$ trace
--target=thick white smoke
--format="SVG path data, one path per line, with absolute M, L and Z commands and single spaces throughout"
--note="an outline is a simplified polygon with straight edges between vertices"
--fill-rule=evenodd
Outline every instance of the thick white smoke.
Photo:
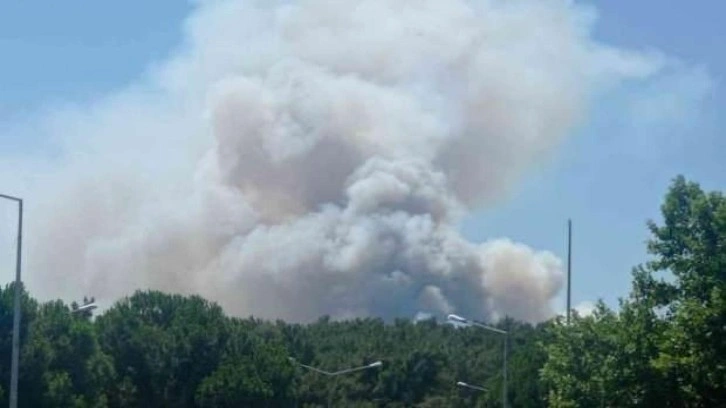
M 43 168 L 25 163 L 29 175 L 23 188 L 31 203 L 27 277 L 32 289 L 46 297 L 90 295 L 109 301 L 140 287 L 201 294 L 221 303 L 231 313 L 305 321 L 321 316 L 412 316 L 419 311 L 442 313 L 454 312 L 486 319 L 506 315 L 535 322 L 553 314 L 550 303 L 562 285 L 561 261 L 553 255 L 502 239 L 478 244 L 466 241 L 456 229 L 465 212 L 500 200 L 525 171 L 540 162 L 578 123 L 591 95 L 610 83 L 651 74 L 658 61 L 598 44 L 590 38 L 591 12 L 565 0 L 498 1 L 432 0 L 231 0 L 202 2 L 187 23 L 188 40 L 179 54 L 159 66 L 146 82 L 92 105 L 55 115 L 45 128 L 63 153 Z

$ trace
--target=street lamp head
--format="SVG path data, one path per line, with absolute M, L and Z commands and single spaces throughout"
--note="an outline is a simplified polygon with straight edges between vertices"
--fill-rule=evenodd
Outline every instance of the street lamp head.
M 369 364 L 368 367 L 373 368 L 382 366 L 382 361 L 376 361 L 376 362 Z
M 455 384 L 460 387 L 485 392 L 490 391 L 486 388 L 479 386 L 469 384 L 465 382 L 459 381 Z
M 78 313 L 86 311 L 91 311 L 97 308 L 97 305 L 94 303 L 90 303 L 88 304 L 87 304 L 80 306 L 72 311 L 72 313 Z
M 449 314 L 447 317 L 448 320 L 460 323 L 469 323 L 468 319 L 465 318 L 461 316 L 454 314 Z

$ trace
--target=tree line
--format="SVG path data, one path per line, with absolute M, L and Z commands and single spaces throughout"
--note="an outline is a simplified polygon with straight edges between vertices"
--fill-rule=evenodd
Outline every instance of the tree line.
M 94 318 L 88 312 L 72 313 L 76 305 L 56 301 L 40 303 L 23 290 L 19 390 L 19 407 L 487 407 L 502 406 L 502 336 L 473 327 L 459 328 L 432 319 L 384 321 L 376 318 L 336 321 L 324 316 L 314 323 L 300 324 L 227 316 L 219 306 L 200 297 L 139 290 Z M 618 407 L 641 406 L 684 407 L 719 407 L 726 401 L 726 201 L 720 192 L 706 193 L 696 184 L 679 177 L 673 181 L 662 206 L 662 223 L 649 222 L 651 259 L 633 270 L 632 290 L 615 311 L 600 303 L 591 316 L 574 315 L 569 326 L 560 316 L 536 326 L 508 319 L 494 325 L 509 332 L 508 400 L 511 407 Z M 12 333 L 13 285 L 0 290 L 0 404 L 7 404 Z M 383 366 L 332 377 L 304 368 L 301 364 L 331 371 L 366 365 L 381 360 Z M 459 380 L 487 389 L 483 391 L 456 386 Z

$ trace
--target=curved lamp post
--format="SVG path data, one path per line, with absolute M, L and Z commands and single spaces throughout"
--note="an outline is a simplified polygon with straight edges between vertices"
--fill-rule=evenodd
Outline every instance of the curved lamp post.
M 508 348 L 508 332 L 500 329 L 477 322 L 454 314 L 450 314 L 446 317 L 449 321 L 467 325 L 475 326 L 493 332 L 504 335 L 504 340 L 503 374 L 502 401 L 505 408 L 507 407 L 507 370 Z
M 367 365 L 349 368 L 331 372 L 307 365 L 301 363 L 292 357 L 287 357 L 291 362 L 301 367 L 329 377 L 333 377 L 354 372 L 366 370 L 381 367 L 383 363 L 379 360 L 374 362 Z M 328 406 L 331 406 L 332 393 L 329 397 Z
M 367 365 L 350 368 L 332 372 L 323 370 L 318 368 L 300 363 L 292 357 L 287 357 L 290 361 L 299 366 L 321 374 L 328 376 L 335 376 L 368 369 L 375 368 L 382 366 L 382 361 L 377 361 Z

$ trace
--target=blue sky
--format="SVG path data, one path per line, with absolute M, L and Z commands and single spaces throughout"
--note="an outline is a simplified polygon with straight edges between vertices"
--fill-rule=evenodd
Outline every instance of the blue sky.
M 690 78 L 682 78 L 680 85 L 662 84 L 684 88 L 678 95 L 695 97 L 687 117 L 675 118 L 659 126 L 644 126 L 638 130 L 623 113 L 620 99 L 598 101 L 588 122 L 566 144 L 551 164 L 532 176 L 515 194 L 513 199 L 488 212 L 476 216 L 463 228 L 468 236 L 481 239 L 489 235 L 507 235 L 537 247 L 548 248 L 564 257 L 566 253 L 566 218 L 573 218 L 573 303 L 601 298 L 612 305 L 629 291 L 631 267 L 647 259 L 644 242 L 648 237 L 645 223 L 647 219 L 657 219 L 661 200 L 671 179 L 679 173 L 699 182 L 706 188 L 723 190 L 726 183 L 726 163 L 723 158 L 726 151 L 726 119 L 717 117 L 717 109 L 726 102 L 726 91 L 722 79 L 726 66 L 726 55 L 721 51 L 726 29 L 717 18 L 726 11 L 726 3 L 715 1 L 698 2 L 605 0 L 588 3 L 597 6 L 599 17 L 595 37 L 610 44 L 643 49 L 657 49 L 704 70 Z M 711 87 L 698 96 L 699 76 L 707 76 Z M 644 141 L 633 146 L 635 137 L 642 137 Z
M 644 221 L 658 216 L 658 207 L 670 179 L 680 172 L 711 189 L 725 189 L 726 167 L 721 158 L 726 152 L 726 119 L 717 117 L 718 108 L 726 102 L 726 90 L 721 79 L 726 69 L 726 57 L 722 47 L 726 29 L 717 20 L 726 13 L 726 3 L 716 0 L 693 3 L 651 0 L 603 0 L 588 2 L 597 8 L 599 17 L 594 36 L 605 42 L 619 46 L 659 50 L 689 66 L 685 71 L 663 76 L 637 90 L 629 89 L 595 101 L 593 114 L 549 161 L 535 168 L 507 201 L 473 215 L 462 227 L 465 234 L 476 241 L 503 235 L 539 248 L 551 250 L 564 258 L 567 217 L 574 220 L 574 302 L 604 298 L 610 305 L 628 292 L 630 267 L 646 259 L 643 242 L 648 237 Z M 31 0 L 4 4 L 0 16 L 0 150 L 28 153 L 41 143 L 30 134 L 17 138 L 6 127 L 32 119 L 39 112 L 65 102 L 83 102 L 121 88 L 143 76 L 149 67 L 172 52 L 181 39 L 184 18 L 191 6 L 186 2 L 169 0 L 112 2 L 64 1 L 63 7 L 49 8 L 46 2 Z M 675 99 L 664 98 L 663 88 L 672 88 Z M 652 98 L 648 98 L 649 87 L 653 87 Z

